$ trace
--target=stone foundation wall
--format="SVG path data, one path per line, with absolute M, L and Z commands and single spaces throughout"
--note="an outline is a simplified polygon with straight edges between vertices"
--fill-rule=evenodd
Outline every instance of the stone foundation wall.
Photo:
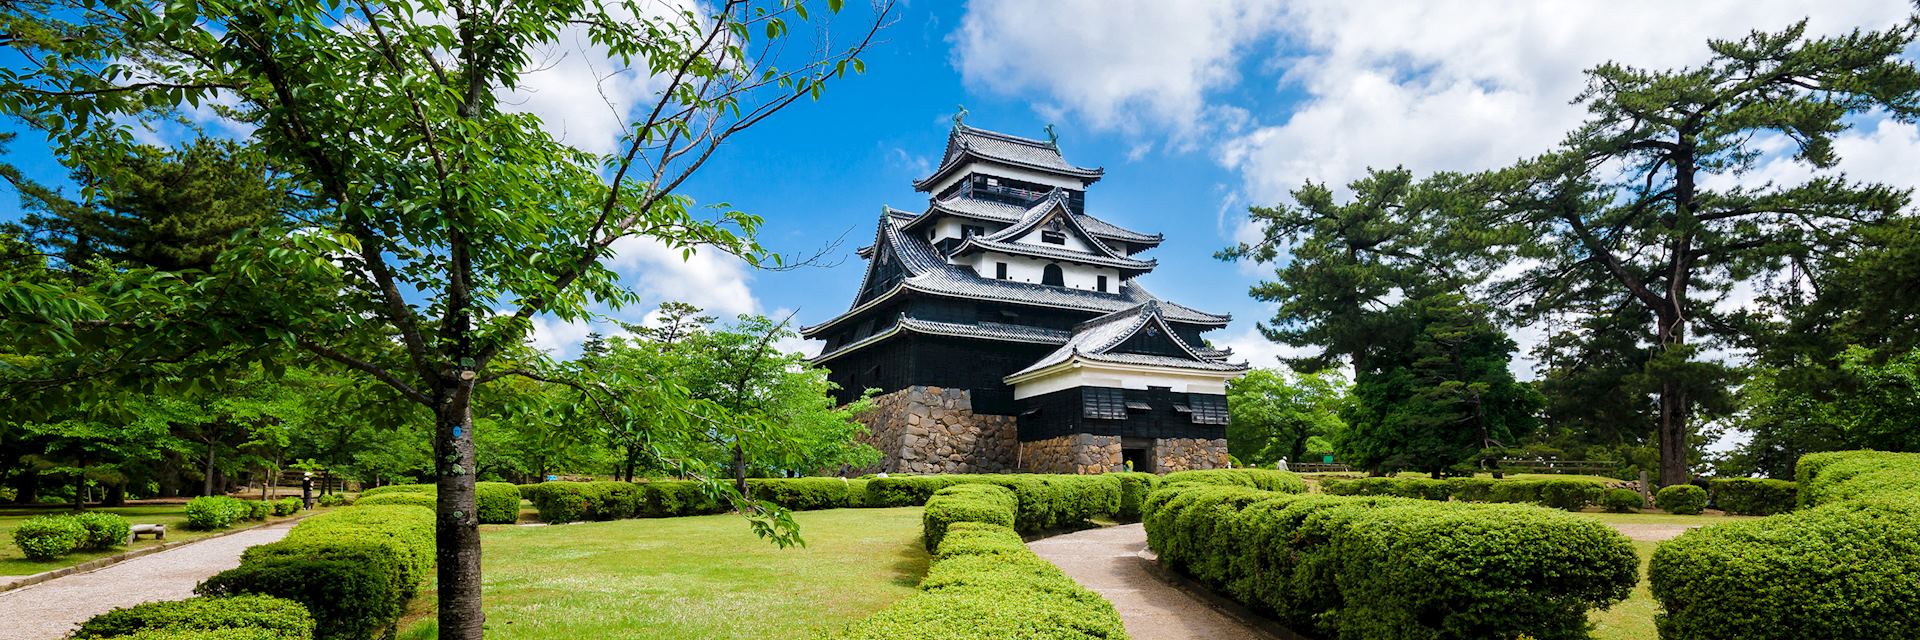
M 1172 439 L 1158 439 L 1154 441 L 1155 471 L 1162 474 L 1180 471 L 1224 468 L 1228 466 L 1227 440 L 1223 439 L 1204 439 L 1176 438 Z
M 1017 438 L 1017 419 L 1013 416 L 973 414 L 970 395 L 967 390 L 925 386 L 914 386 L 875 398 L 875 408 L 859 419 L 871 431 L 864 441 L 882 452 L 882 462 L 874 468 L 849 470 L 849 475 L 879 472 L 925 474 L 952 473 L 1000 473 L 1013 471 Z
M 1020 443 L 1020 471 L 1035 473 L 1094 474 L 1125 470 L 1120 437 L 1083 434 L 1075 434 L 1053 438 Z

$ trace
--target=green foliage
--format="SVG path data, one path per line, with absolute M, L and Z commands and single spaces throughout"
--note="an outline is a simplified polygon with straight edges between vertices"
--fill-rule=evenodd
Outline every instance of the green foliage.
M 512 524 L 517 522 L 520 510 L 521 495 L 518 488 L 511 483 L 497 482 L 481 482 L 476 484 L 476 505 L 479 522 L 483 524 Z
M 1712 480 L 1709 484 L 1710 501 L 1718 508 L 1730 514 L 1767 516 L 1791 511 L 1797 506 L 1797 491 L 1794 482 L 1768 479 L 1734 478 Z
M 806 478 L 770 479 L 750 479 L 748 483 L 751 498 L 768 501 L 787 509 L 798 511 L 851 507 L 849 495 L 849 481 L 841 478 L 821 477 Z
M 256 521 L 264 521 L 271 515 L 274 510 L 274 503 L 267 501 L 243 501 L 247 509 L 246 519 Z
M 1159 486 L 1166 486 L 1177 483 L 1191 483 L 1249 487 L 1263 490 L 1290 493 L 1306 493 L 1306 483 L 1296 474 L 1274 470 L 1241 468 L 1234 469 L 1195 470 L 1170 473 L 1160 479 Z
M 1630 541 L 1604 524 L 1538 507 L 1418 501 L 1399 498 L 1285 494 L 1239 487 L 1168 483 L 1151 494 L 1145 520 L 1150 544 L 1166 566 L 1186 573 L 1228 597 L 1273 613 L 1287 626 L 1321 637 L 1467 639 L 1495 638 L 1586 639 L 1587 611 L 1624 600 L 1637 580 L 1637 560 Z
M 1463 502 L 1493 502 L 1491 494 L 1494 485 L 1501 482 L 1490 478 L 1470 477 L 1446 478 L 1450 495 L 1452 499 Z
M 1663 608 L 1657 620 L 1663 640 L 1797 640 L 1809 637 L 1858 638 L 1905 637 L 1920 624 L 1920 510 L 1910 499 L 1905 503 L 1875 500 L 1842 502 L 1751 521 L 1742 521 L 1691 530 L 1655 549 L 1650 566 L 1651 589 Z
M 367 497 L 395 493 L 430 494 L 437 493 L 437 486 L 432 484 L 401 484 L 399 485 L 386 485 L 365 490 L 360 493 L 360 497 Z
M 1539 490 L 1539 503 L 1545 506 L 1571 511 L 1578 511 L 1589 505 L 1601 502 L 1606 489 L 1604 485 L 1592 481 L 1578 480 L 1543 480 Z
M 1617 488 L 1607 490 L 1603 495 L 1600 501 L 1603 508 L 1609 513 L 1632 513 L 1645 506 L 1645 500 L 1639 492 L 1630 489 Z
M 960 522 L 983 523 L 1011 528 L 1015 526 L 1018 501 L 1012 492 L 1003 487 L 986 484 L 959 484 L 940 489 L 926 503 L 923 515 L 923 543 L 930 552 L 937 551 L 950 526 Z
M 1387 337 L 1364 360 L 1366 367 L 1358 369 L 1345 419 L 1348 426 L 1334 442 L 1349 464 L 1376 471 L 1412 470 L 1437 475 L 1474 462 L 1477 455 L 1497 442 L 1512 442 L 1533 432 L 1538 423 L 1535 413 L 1542 401 L 1532 386 L 1515 380 L 1508 365 L 1516 344 L 1492 322 L 1490 310 L 1452 292 L 1405 301 L 1392 309 L 1403 325 Z
M 403 492 L 389 492 L 369 495 L 364 494 L 354 502 L 356 506 L 395 505 L 409 505 L 426 507 L 430 509 L 435 507 L 437 503 L 437 494 L 429 493 Z
M 1002 525 L 965 521 L 952 523 L 940 543 L 933 564 L 918 593 L 830 636 L 838 640 L 989 640 L 997 638 L 1021 638 L 1031 640 L 1121 640 L 1127 637 L 1122 622 L 1111 604 L 1066 576 L 1054 565 L 1032 554 L 1012 529 Z M 991 490 L 968 488 L 962 491 L 991 493 Z
M 201 496 L 189 500 L 185 507 L 188 528 L 203 530 L 226 528 L 250 515 L 252 509 L 246 502 L 227 496 Z
M 248 548 L 239 567 L 212 576 L 195 590 L 205 596 L 261 594 L 286 598 L 303 604 L 316 620 L 318 637 L 366 640 L 381 636 L 393 626 L 434 563 L 434 512 L 428 508 L 404 505 L 358 506 L 321 514 L 302 520 L 283 541 Z
M 303 507 L 303 501 L 299 498 L 290 496 L 272 502 L 272 515 L 279 516 L 289 516 L 298 512 Z
M 1697 515 L 1703 512 L 1707 504 L 1708 496 L 1706 490 L 1694 485 L 1674 485 L 1660 488 L 1655 494 L 1655 503 L 1658 508 L 1676 515 Z
M 1504 480 L 1495 483 L 1488 492 L 1488 498 L 1490 502 L 1501 503 L 1541 503 L 1541 492 L 1544 487 L 1544 482 L 1535 480 Z
M 310 640 L 315 637 L 315 621 L 304 606 L 292 600 L 260 595 L 243 595 L 223 598 L 197 597 L 184 600 L 152 602 L 115 610 L 95 616 L 82 623 L 70 637 L 78 639 L 105 638 L 202 638 L 196 632 L 242 631 L 255 632 L 231 637 L 250 639 L 256 637 L 278 640 Z M 223 639 L 230 636 L 212 636 Z
M 1308 442 L 1314 438 L 1333 438 L 1345 428 L 1339 414 L 1346 399 L 1347 382 L 1339 370 L 1329 369 L 1313 373 L 1295 374 L 1269 369 L 1256 368 L 1248 371 L 1243 377 L 1229 382 L 1227 392 L 1230 419 L 1227 429 L 1228 453 L 1250 466 L 1269 467 L 1281 459 L 1299 461 L 1307 454 Z
M 63 556 L 80 548 L 88 539 L 88 529 L 76 519 L 67 515 L 42 515 L 24 520 L 12 533 L 13 541 L 26 558 L 34 560 L 49 560 Z
M 131 525 L 125 517 L 116 514 L 100 512 L 84 512 L 70 516 L 86 530 L 86 534 L 78 548 L 85 550 L 104 550 L 125 545 L 131 533 Z
M 1796 470 L 1796 484 L 1799 490 L 1798 500 L 1801 507 L 1818 506 L 1865 498 L 1906 497 L 1920 482 L 1920 454 L 1867 451 L 1839 451 L 1810 454 L 1801 459 Z
M 316 503 L 320 506 L 325 507 L 330 507 L 345 506 L 353 504 L 353 498 L 345 494 L 337 493 L 323 494 L 316 499 Z
M 1120 502 L 1117 511 L 1114 515 L 1115 520 L 1122 523 L 1139 522 L 1147 495 L 1156 487 L 1160 480 L 1159 476 L 1149 473 L 1127 472 L 1110 474 L 1120 480 L 1121 486 Z

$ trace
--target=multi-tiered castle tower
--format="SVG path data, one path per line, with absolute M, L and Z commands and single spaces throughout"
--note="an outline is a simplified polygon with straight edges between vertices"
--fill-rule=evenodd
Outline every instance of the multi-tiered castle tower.
M 826 343 L 815 362 L 829 368 L 846 401 L 871 387 L 885 393 L 868 419 L 874 445 L 886 455 L 882 470 L 897 472 L 1099 472 L 1126 469 L 1160 472 L 1225 465 L 1226 383 L 1247 369 L 1201 341 L 1201 333 L 1226 326 L 1230 318 L 1160 300 L 1136 282 L 1156 265 L 1139 255 L 1159 245 L 1163 236 L 1129 230 L 1087 214 L 1086 191 L 1104 172 L 1067 163 L 1055 143 L 972 128 L 955 121 L 940 166 L 913 186 L 932 196 L 923 212 L 883 208 L 873 245 L 859 249 L 868 269 L 850 310 L 802 333 Z

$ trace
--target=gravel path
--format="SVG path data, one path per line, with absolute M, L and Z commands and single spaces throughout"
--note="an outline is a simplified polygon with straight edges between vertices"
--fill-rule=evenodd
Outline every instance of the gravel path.
M 1612 524 L 1611 526 L 1633 540 L 1657 542 L 1671 539 L 1689 530 L 1703 526 L 1699 524 Z
M 150 601 L 191 598 L 193 588 L 204 578 L 238 565 L 242 550 L 252 546 L 277 541 L 284 537 L 294 523 L 289 521 L 189 544 L 122 562 L 89 572 L 71 575 L 0 594 L 0 640 L 57 640 L 86 619 L 111 610 Z
M 1132 524 L 1080 531 L 1035 541 L 1028 545 L 1036 554 L 1052 562 L 1082 585 L 1100 594 L 1115 605 L 1130 636 L 1139 640 L 1173 640 L 1196 639 L 1229 640 L 1268 640 L 1274 637 L 1247 625 L 1215 608 L 1207 602 L 1163 580 L 1154 570 L 1143 525 Z

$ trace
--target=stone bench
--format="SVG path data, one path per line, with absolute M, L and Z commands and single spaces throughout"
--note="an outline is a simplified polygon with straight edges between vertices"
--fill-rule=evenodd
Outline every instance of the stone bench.
M 137 524 L 131 526 L 128 538 L 127 543 L 131 544 L 136 541 L 142 534 L 152 535 L 156 540 L 165 540 L 166 530 L 165 525 L 155 524 Z

